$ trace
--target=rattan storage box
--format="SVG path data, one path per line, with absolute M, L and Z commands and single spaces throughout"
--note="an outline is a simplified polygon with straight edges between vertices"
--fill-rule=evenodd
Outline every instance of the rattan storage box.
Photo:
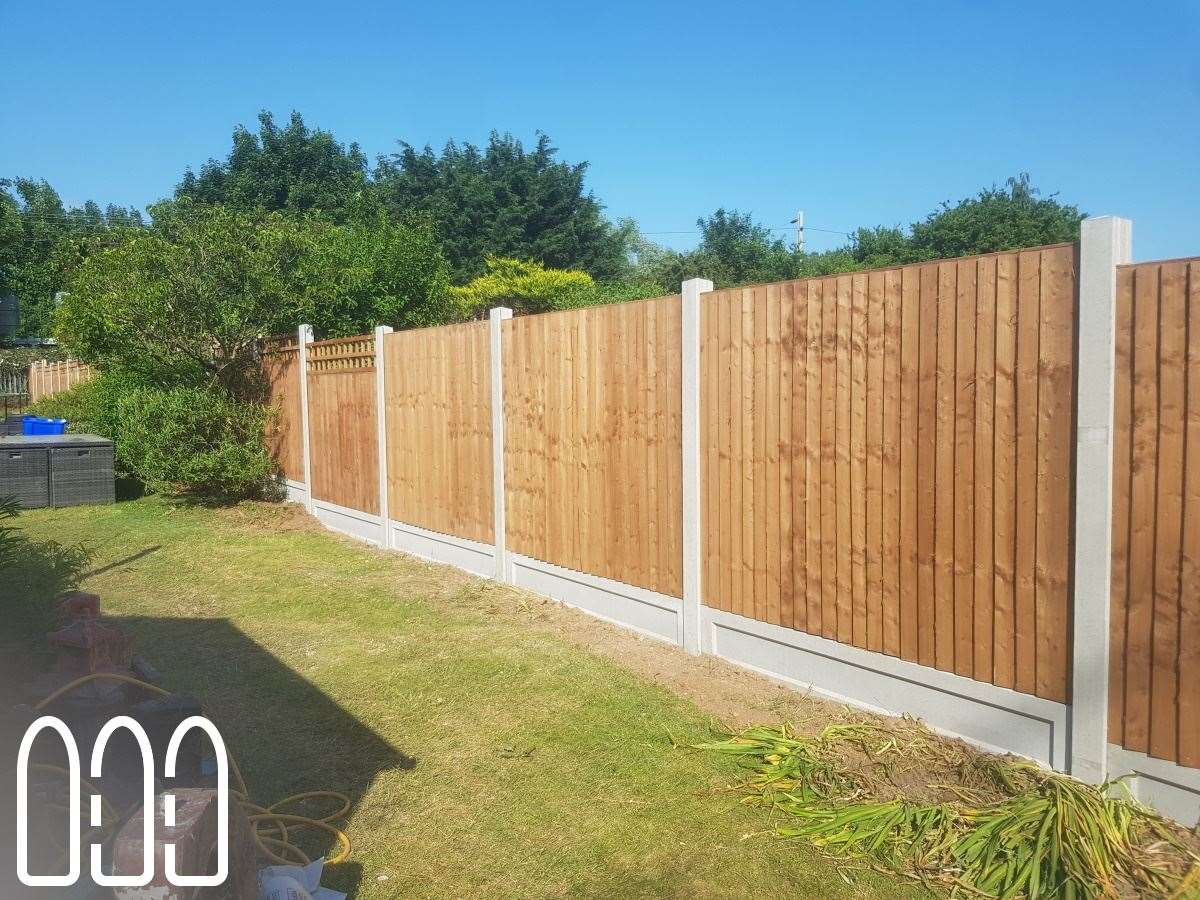
M 86 504 L 115 502 L 114 456 L 112 441 L 93 435 L 68 434 L 49 436 L 22 436 L 0 437 L 0 496 L 16 495 L 26 507 L 47 506 L 63 507 Z

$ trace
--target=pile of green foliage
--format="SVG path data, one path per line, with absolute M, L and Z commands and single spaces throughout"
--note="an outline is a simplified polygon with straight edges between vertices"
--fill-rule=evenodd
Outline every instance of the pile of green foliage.
M 699 747 L 737 758 L 749 771 L 742 784 L 747 802 L 771 809 L 779 837 L 807 840 L 831 855 L 866 860 L 979 896 L 1009 898 L 1095 898 L 1123 896 L 1188 896 L 1186 885 L 1200 875 L 1200 862 L 1182 830 L 1118 792 L 1119 784 L 1091 786 L 1045 770 L 1033 763 L 966 752 L 959 744 L 940 741 L 915 722 L 890 728 L 864 722 L 833 725 L 816 735 L 797 734 L 786 726 L 757 726 Z M 917 773 L 918 789 L 905 785 L 910 772 Z

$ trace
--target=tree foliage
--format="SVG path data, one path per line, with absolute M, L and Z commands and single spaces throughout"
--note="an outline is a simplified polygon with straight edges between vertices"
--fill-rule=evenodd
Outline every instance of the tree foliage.
M 21 309 L 20 335 L 45 335 L 49 331 L 56 293 L 62 290 L 70 274 L 64 266 L 73 257 L 61 255 L 59 249 L 64 243 L 100 240 L 145 224 L 138 210 L 110 205 L 103 209 L 90 199 L 81 207 L 66 207 L 55 189 L 42 179 L 0 179 L 0 294 L 15 294 Z
M 371 226 L 340 226 L 282 215 L 179 202 L 155 209 L 155 228 L 132 234 L 119 245 L 90 255 L 83 261 L 56 316 L 56 333 L 66 348 L 82 360 L 127 373 L 157 386 L 217 386 L 236 396 L 251 392 L 259 336 L 293 330 L 298 322 L 311 322 L 323 337 L 363 331 L 378 323 L 407 327 L 446 319 L 446 269 L 430 229 L 386 223 Z
M 486 261 L 486 272 L 464 286 L 451 288 L 450 294 L 456 306 L 464 317 L 478 317 L 494 306 L 509 306 L 517 314 L 537 313 L 580 305 L 579 298 L 595 289 L 595 281 L 586 272 L 550 269 L 538 263 L 508 258 L 488 257 Z
M 307 127 L 300 113 L 293 111 L 287 125 L 280 129 L 269 110 L 258 115 L 259 128 L 257 134 L 240 125 L 233 131 L 232 148 L 223 162 L 211 159 L 201 167 L 199 176 L 188 169 L 176 189 L 176 197 L 209 204 L 222 204 L 245 210 L 284 211 L 294 213 L 323 212 L 339 223 L 350 217 L 355 206 L 362 203 L 367 186 L 367 159 L 355 143 L 346 146 L 336 140 L 330 132 Z
M 601 280 L 624 274 L 633 233 L 629 224 L 614 226 L 603 217 L 601 204 L 583 187 L 587 163 L 570 164 L 559 160 L 548 136 L 540 132 L 534 149 L 527 151 L 513 135 L 493 133 L 485 149 L 450 142 L 439 155 L 428 146 L 420 151 L 403 142 L 400 152 L 379 159 L 374 175 L 380 203 L 394 215 L 422 211 L 432 216 L 458 283 L 485 273 L 488 256 L 535 260 L 550 268 L 582 270 Z
M 637 273 L 668 291 L 677 290 L 682 279 L 706 276 L 719 287 L 817 276 L 1077 240 L 1083 215 L 1076 206 L 1060 203 L 1054 196 L 1042 197 L 1026 173 L 1006 180 L 1006 188 L 990 187 L 953 205 L 946 201 L 924 219 L 906 228 L 891 225 L 857 229 L 845 246 L 818 253 L 802 252 L 778 238 L 746 214 L 721 209 L 696 221 L 702 235 L 696 250 L 680 253 L 643 242 L 637 246 Z

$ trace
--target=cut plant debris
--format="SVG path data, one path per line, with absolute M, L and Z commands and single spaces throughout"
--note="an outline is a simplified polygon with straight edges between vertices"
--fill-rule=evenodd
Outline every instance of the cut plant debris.
M 746 792 L 745 802 L 770 808 L 778 823 L 773 831 L 782 838 L 805 840 L 831 855 L 858 859 L 951 887 L 954 892 L 1004 898 L 1200 897 L 1200 865 L 1195 836 L 1137 803 L 1120 781 L 1094 787 L 1011 757 L 988 756 L 936 737 L 914 721 L 893 728 L 866 722 L 832 726 L 808 736 L 786 725 L 753 727 L 697 747 L 737 758 L 749 771 L 736 787 Z M 924 772 L 924 784 L 914 785 L 913 772 Z

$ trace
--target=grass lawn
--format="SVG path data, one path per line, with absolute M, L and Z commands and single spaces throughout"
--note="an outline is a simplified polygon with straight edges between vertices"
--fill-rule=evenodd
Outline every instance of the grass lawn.
M 884 897 L 925 895 L 908 882 L 826 860 L 806 845 L 776 840 L 766 811 L 744 807 L 725 788 L 736 775 L 728 759 L 674 747 L 708 738 L 711 718 L 679 695 L 567 639 L 536 617 L 512 614 L 529 595 L 403 556 L 378 552 L 313 528 L 296 508 L 253 505 L 214 510 L 146 499 L 110 506 L 28 512 L 18 522 L 33 536 L 90 545 L 96 557 L 84 587 L 101 594 L 108 614 L 125 619 L 137 634 L 139 651 L 161 671 L 167 686 L 201 696 L 260 802 L 311 789 L 342 790 L 356 801 L 346 827 L 356 849 L 349 863 L 328 871 L 325 883 L 361 897 L 711 897 L 715 896 Z

